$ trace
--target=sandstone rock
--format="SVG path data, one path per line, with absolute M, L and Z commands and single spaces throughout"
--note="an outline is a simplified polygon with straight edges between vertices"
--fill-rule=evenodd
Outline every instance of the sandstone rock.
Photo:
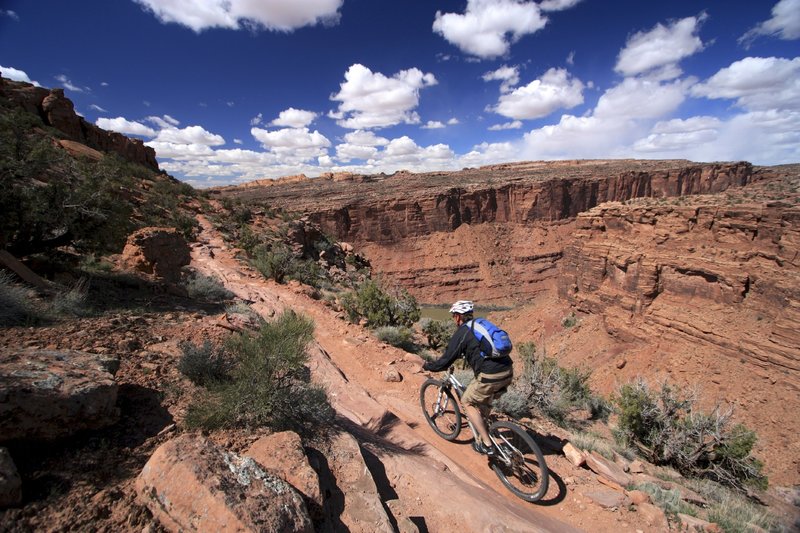
M 74 140 L 81 140 L 81 118 L 75 113 L 73 103 L 65 97 L 63 89 L 52 89 L 49 94 L 42 102 L 42 109 L 49 124 L 67 135 Z
M 630 491 L 625 492 L 629 498 L 634 505 L 638 505 L 644 503 L 651 503 L 651 499 L 649 494 L 645 492 L 637 490 Z
M 0 508 L 12 507 L 17 506 L 22 502 L 22 486 L 21 479 L 14 463 L 6 447 L 0 447 Z
M 384 374 L 384 380 L 387 382 L 402 382 L 402 376 L 398 370 L 394 369 L 388 369 Z
M 308 461 L 299 436 L 291 430 L 270 435 L 262 438 L 253 443 L 243 454 L 253 458 L 257 462 L 289 483 L 303 495 L 310 504 L 309 511 L 315 508 L 317 512 L 321 511 L 323 500 L 320 489 L 319 477 Z
M 706 521 L 686 514 L 678 513 L 678 517 L 681 523 L 681 531 L 692 532 L 724 533 L 723 531 L 717 524 L 708 522 Z
M 69 435 L 83 429 L 97 429 L 113 423 L 119 414 L 116 405 L 118 387 L 113 375 L 119 365 L 118 358 L 71 350 L 39 350 L 34 349 L 1 353 L 0 362 L 0 441 L 8 441 L 16 439 L 53 438 Z
M 219 447 L 199 436 L 184 434 L 160 446 L 149 459 L 136 481 L 136 490 L 139 498 L 164 528 L 171 531 L 271 531 L 311 533 L 314 529 L 300 494 L 285 481 L 261 468 L 252 458 L 238 456 Z
M 180 279 L 181 268 L 190 262 L 190 248 L 181 234 L 174 228 L 162 228 L 148 227 L 138 230 L 129 236 L 121 258 L 122 264 L 130 268 L 147 273 L 174 283 Z
M 629 465 L 629 472 L 632 474 L 644 473 L 644 467 L 643 463 L 639 460 L 633 460 Z
M 625 473 L 619 465 L 618 465 L 593 451 L 586 455 L 586 464 L 592 471 L 599 475 L 624 487 L 629 485 L 632 480 L 631 476 Z
M 601 489 L 597 489 L 590 491 L 588 491 L 583 495 L 601 507 L 609 509 L 621 507 L 625 501 L 625 495 L 622 493 L 615 490 Z
M 643 503 L 636 505 L 636 510 L 642 517 L 647 524 L 653 527 L 657 531 L 668 531 L 668 522 L 664 511 L 660 508 L 650 503 Z
M 586 459 L 583 452 L 570 443 L 568 442 L 563 447 L 562 451 L 567 458 L 571 463 L 577 467 L 581 467 L 586 463 Z

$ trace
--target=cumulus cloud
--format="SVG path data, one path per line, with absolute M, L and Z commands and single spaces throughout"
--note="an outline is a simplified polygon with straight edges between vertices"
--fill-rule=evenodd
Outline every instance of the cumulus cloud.
M 544 117 L 561 108 L 571 108 L 583 103 L 583 83 L 579 80 L 571 77 L 566 70 L 551 68 L 541 78 L 533 81 L 527 85 L 501 95 L 497 105 L 492 107 L 491 110 L 506 117 L 514 119 L 532 119 Z
M 340 102 L 338 110 L 328 115 L 336 119 L 340 126 L 351 129 L 361 129 L 386 127 L 402 123 L 415 124 L 419 122 L 419 117 L 414 110 L 419 102 L 419 89 L 437 84 L 436 78 L 430 73 L 424 73 L 416 68 L 401 71 L 390 77 L 378 72 L 373 73 L 370 69 L 360 64 L 353 64 L 345 74 L 345 81 L 340 84 L 340 91 L 329 98 Z
M 152 137 L 156 135 L 156 131 L 153 129 L 139 122 L 131 121 L 128 120 L 123 117 L 110 118 L 98 118 L 95 123 L 100 128 L 128 135 L 135 135 L 147 137 Z
M 800 0 L 781 0 L 772 8 L 772 18 L 766 21 L 760 23 L 743 35 L 739 40 L 743 44 L 748 45 L 756 38 L 763 35 L 770 36 L 774 36 L 784 40 L 791 40 L 800 38 Z
M 317 113 L 309 111 L 290 108 L 279 113 L 279 117 L 273 120 L 270 124 L 277 126 L 282 126 L 292 128 L 302 128 L 311 124 L 317 116 Z
M 702 14 L 696 17 L 688 17 L 674 22 L 667 26 L 659 24 L 649 31 L 636 33 L 628 39 L 626 45 L 619 54 L 615 70 L 626 76 L 632 76 L 647 73 L 657 73 L 661 79 L 673 78 L 679 76 L 681 72 L 677 65 L 680 60 L 690 56 L 703 49 L 704 45 L 697 34 L 706 15 Z
M 308 128 L 286 128 L 272 131 L 254 127 L 250 129 L 253 137 L 261 143 L 263 147 L 275 156 L 280 163 L 287 164 L 299 164 L 321 156 L 327 155 L 327 147 L 331 146 L 330 141 L 322 134 L 317 131 L 310 132 Z
M 320 23 L 327 24 L 339 23 L 339 11 L 344 0 L 295 0 L 290 2 L 273 0 L 267 1 L 243 0 L 134 0 L 151 12 L 163 23 L 177 23 L 187 27 L 198 33 L 209 28 L 241 29 L 246 28 L 263 28 L 275 31 L 290 32 L 298 28 Z
M 180 129 L 172 126 L 163 129 L 159 131 L 154 141 L 159 142 L 179 144 L 213 146 L 225 144 L 225 140 L 222 136 L 209 132 L 199 125 L 195 125 Z
M 715 141 L 718 137 L 722 123 L 717 117 L 703 116 L 697 116 L 686 119 L 674 119 L 656 123 L 648 136 L 635 142 L 632 148 L 638 152 L 650 152 L 661 153 L 682 150 Z
M 510 45 L 526 35 L 534 33 L 544 27 L 547 21 L 546 17 L 542 16 L 540 8 L 535 2 L 527 2 L 519 0 L 468 0 L 465 13 L 461 14 L 437 11 L 432 29 L 464 52 L 482 59 L 490 59 L 505 55 L 509 51 Z M 554 5 L 569 3 L 569 0 L 561 1 L 556 0 L 550 3 Z
M 458 119 L 454 117 L 452 118 L 450 118 L 447 122 L 448 125 L 456 125 L 460 123 Z
M 747 57 L 720 70 L 706 81 L 693 87 L 691 91 L 692 95 L 714 99 L 735 99 L 738 106 L 751 110 L 788 109 L 800 110 L 800 57 L 792 59 L 776 58 Z
M 628 119 L 658 119 L 676 110 L 681 103 L 685 100 L 688 87 L 693 80 L 681 80 L 666 84 L 654 80 L 637 78 L 627 78 L 618 85 L 607 90 L 600 98 L 594 111 L 594 116 L 601 118 Z
M 481 78 L 485 81 L 502 81 L 500 91 L 504 93 L 509 91 L 519 83 L 519 72 L 518 67 L 503 66 L 497 69 L 497 70 L 485 73 Z
M 6 67 L 0 65 L 0 73 L 4 77 L 11 80 L 24 82 L 33 84 L 35 86 L 40 86 L 38 82 L 31 80 L 26 72 L 12 67 Z
M 429 121 L 424 125 L 421 127 L 424 129 L 441 129 L 446 127 L 446 126 L 443 122 L 439 121 Z
M 155 150 L 158 157 L 163 158 L 194 160 L 213 155 L 214 151 L 211 147 L 205 144 L 176 142 L 154 140 L 144 143 L 148 146 Z
M 243 140 L 236 138 L 234 138 L 233 141 L 236 144 L 241 145 L 243 144 Z
M 489 131 L 498 131 L 514 129 L 520 129 L 522 126 L 522 121 L 517 120 L 505 123 L 493 125 L 488 128 Z

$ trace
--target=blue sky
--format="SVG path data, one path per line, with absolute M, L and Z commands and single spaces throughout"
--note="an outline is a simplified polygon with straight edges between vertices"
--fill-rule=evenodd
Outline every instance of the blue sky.
M 140 139 L 155 148 L 162 169 L 200 188 L 287 175 L 348 171 L 364 173 L 458 169 L 508 161 L 603 158 L 683 158 L 699 161 L 748 160 L 757 164 L 800 163 L 800 0 L 675 0 L 667 3 L 632 0 L 404 0 L 0 0 L 0 68 L 4 77 L 37 83 L 46 87 L 62 87 L 86 120 Z

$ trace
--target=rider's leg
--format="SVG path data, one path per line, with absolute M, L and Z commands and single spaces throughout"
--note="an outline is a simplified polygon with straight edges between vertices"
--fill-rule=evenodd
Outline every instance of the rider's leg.
M 480 410 L 476 407 L 472 405 L 465 405 L 465 411 L 473 426 L 477 431 L 483 444 L 487 446 L 491 445 L 491 440 L 483 417 Z

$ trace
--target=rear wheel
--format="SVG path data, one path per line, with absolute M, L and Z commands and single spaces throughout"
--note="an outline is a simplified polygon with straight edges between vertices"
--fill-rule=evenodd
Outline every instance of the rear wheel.
M 541 499 L 547 492 L 549 480 L 549 472 L 542 453 L 538 446 L 526 431 L 515 424 L 503 421 L 497 421 L 490 428 L 490 434 L 502 451 L 498 457 L 492 459 L 491 466 L 504 485 L 513 493 L 520 498 L 529 502 L 535 502 Z
M 420 400 L 422 409 L 426 419 L 433 430 L 441 437 L 449 441 L 455 440 L 461 431 L 462 417 L 458 404 L 450 388 L 445 386 L 442 381 L 431 378 L 423 383 L 420 392 Z

